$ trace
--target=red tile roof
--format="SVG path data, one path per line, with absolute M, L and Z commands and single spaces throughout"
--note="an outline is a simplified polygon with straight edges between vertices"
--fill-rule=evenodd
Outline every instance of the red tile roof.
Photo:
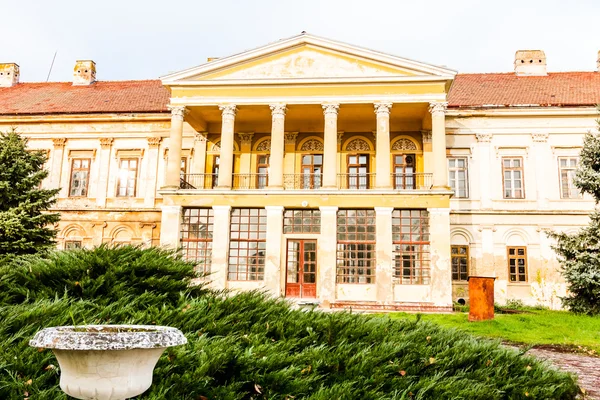
M 166 106 L 169 101 L 169 93 L 159 80 L 139 80 L 137 81 L 100 81 L 87 86 L 74 86 L 69 82 L 27 83 L 20 83 L 14 86 L 6 88 L 0 88 L 0 115 L 33 114 L 118 113 L 141 112 L 168 112 Z
M 549 106 L 593 106 L 600 103 L 600 72 L 561 72 L 557 73 L 550 73 L 546 76 L 517 76 L 513 73 L 473 74 L 458 74 L 455 78 L 448 96 L 449 107 L 513 106 L 526 105 Z

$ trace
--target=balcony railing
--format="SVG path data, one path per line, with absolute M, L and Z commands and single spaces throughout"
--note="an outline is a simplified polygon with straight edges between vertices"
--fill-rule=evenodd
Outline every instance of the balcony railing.
M 322 174 L 318 173 L 313 173 L 309 174 L 284 174 L 283 181 L 283 185 L 285 190 L 305 190 L 320 189 L 322 185 Z
M 390 174 L 391 186 L 394 190 L 426 190 L 431 189 L 433 180 L 433 173 L 405 173 L 401 174 Z M 377 189 L 375 173 L 359 173 L 351 174 L 337 174 L 337 188 L 347 190 L 368 190 Z M 283 174 L 283 189 L 288 190 L 319 190 L 322 186 L 322 174 Z M 214 189 L 218 186 L 217 174 L 181 174 L 180 185 L 181 189 L 201 190 Z M 232 185 L 232 190 L 259 190 L 268 188 L 268 174 L 237 174 L 233 174 Z

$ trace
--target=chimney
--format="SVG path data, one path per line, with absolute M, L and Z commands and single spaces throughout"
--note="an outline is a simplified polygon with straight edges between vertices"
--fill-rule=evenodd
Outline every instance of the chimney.
M 518 50 L 515 55 L 514 68 L 516 76 L 547 76 L 547 70 L 546 57 L 544 51 L 540 50 Z
M 15 63 L 5 63 L 0 65 L 0 87 L 11 87 L 19 83 L 19 66 Z
M 77 60 L 74 68 L 73 81 L 73 85 L 90 85 L 96 81 L 96 65 L 94 61 L 88 60 Z

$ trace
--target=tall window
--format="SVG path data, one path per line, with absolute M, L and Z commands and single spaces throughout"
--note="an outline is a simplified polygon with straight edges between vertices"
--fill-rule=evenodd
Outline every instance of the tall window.
M 507 247 L 509 270 L 509 278 L 510 282 L 527 282 L 527 249 L 523 246 L 519 247 Z
M 283 233 L 320 233 L 321 219 L 320 210 L 304 209 L 297 210 L 289 209 L 284 211 L 284 222 Z
M 267 218 L 265 209 L 257 209 L 237 208 L 232 210 L 231 221 L 228 278 L 230 280 L 255 281 L 264 279 L 264 271 L 266 248 L 266 228 Z
M 348 164 L 347 168 L 348 172 L 348 178 L 347 187 L 350 189 L 368 189 L 369 185 L 369 154 L 356 154 L 354 155 L 348 155 Z
M 429 224 L 429 216 L 427 210 L 393 210 L 392 217 L 392 236 L 394 251 L 394 276 L 399 279 L 402 284 L 430 284 L 430 247 Z
M 448 161 L 449 185 L 454 191 L 454 196 L 457 198 L 468 198 L 468 179 L 467 158 L 449 158 Z
M 86 197 L 88 194 L 88 189 L 90 166 L 90 159 L 73 159 L 71 165 L 71 174 L 69 194 L 70 197 Z
M 181 244 L 184 258 L 191 261 L 198 263 L 198 267 L 205 273 L 210 273 L 212 253 L 213 228 L 214 222 L 213 209 L 209 208 L 185 208 L 183 211 L 183 221 L 181 229 Z
M 182 157 L 181 160 L 180 169 L 180 173 L 183 175 L 187 174 L 187 167 L 188 161 L 187 157 Z
M 561 198 L 581 198 L 581 193 L 578 188 L 575 187 L 573 180 L 575 176 L 579 161 L 578 157 L 561 157 L 558 159 L 559 165 L 559 174 L 560 178 Z
M 452 245 L 451 248 L 452 277 L 453 280 L 458 281 L 466 281 L 468 277 L 469 255 L 469 247 L 464 245 Z
M 317 189 L 321 187 L 321 182 L 323 158 L 323 154 L 306 154 L 302 156 L 302 165 L 301 169 L 302 173 L 302 189 Z
M 375 210 L 339 210 L 337 214 L 337 283 L 375 283 L 376 252 L 375 252 L 376 236 Z
M 393 155 L 394 165 L 394 188 L 399 189 L 415 189 L 415 155 Z
M 220 156 L 216 155 L 215 155 L 213 159 L 212 174 L 212 185 L 209 185 L 213 188 L 215 188 L 218 186 L 219 164 L 220 166 Z
M 65 240 L 64 245 L 64 249 L 66 250 L 70 250 L 81 249 L 82 247 L 82 242 L 78 240 Z
M 119 164 L 119 170 L 117 192 L 117 197 L 134 197 L 136 194 L 137 177 L 138 163 L 138 158 L 133 158 L 131 159 L 120 159 Z
M 524 194 L 523 171 L 523 161 L 521 157 L 511 157 L 513 158 L 504 157 L 502 160 L 504 194 L 504 198 L 511 199 L 521 199 L 525 198 Z
M 256 186 L 259 189 L 263 189 L 267 187 L 268 183 L 269 158 L 269 155 L 261 154 L 263 155 L 258 155 L 257 162 L 257 174 L 258 172 Z

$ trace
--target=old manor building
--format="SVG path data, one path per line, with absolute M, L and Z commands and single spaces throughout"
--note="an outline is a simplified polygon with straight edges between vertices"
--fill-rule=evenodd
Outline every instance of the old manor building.
M 543 51 L 517 51 L 511 73 L 467 74 L 303 33 L 296 36 L 153 80 L 137 81 L 97 81 L 94 61 L 77 61 L 72 82 L 20 83 L 18 64 L 0 64 L 0 132 L 15 128 L 29 139 L 29 147 L 48 152 L 46 188 L 61 188 L 56 208 L 63 217 L 57 227 L 59 248 L 89 247 L 103 243 L 160 245 L 181 248 L 186 258 L 197 261 L 214 287 L 242 290 L 263 289 L 275 295 L 319 303 L 323 307 L 349 307 L 366 309 L 449 310 L 454 300 L 468 300 L 467 276 L 494 276 L 497 302 L 515 299 L 558 307 L 565 288 L 547 230 L 574 231 L 586 224 L 595 203 L 572 185 L 584 134 L 596 130 L 597 106 L 600 101 L 600 71 L 548 73 Z

